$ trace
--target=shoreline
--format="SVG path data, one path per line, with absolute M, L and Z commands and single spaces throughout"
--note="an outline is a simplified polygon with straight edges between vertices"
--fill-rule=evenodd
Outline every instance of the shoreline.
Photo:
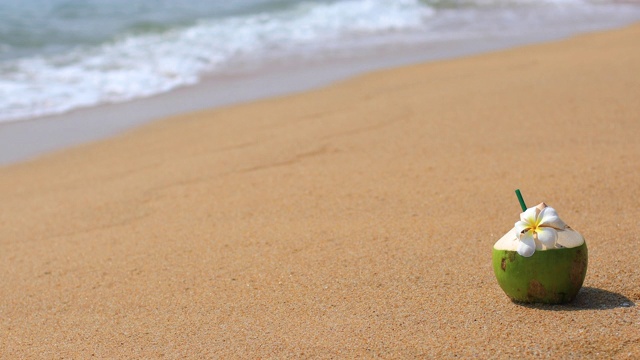
M 15 358 L 421 358 L 640 358 L 639 310 L 640 253 L 628 250 L 640 240 L 635 232 L 639 216 L 640 131 L 640 90 L 640 23 L 626 28 L 485 54 L 373 72 L 315 90 L 223 108 L 178 115 L 117 136 L 13 166 L 0 167 L 0 315 L 0 357 Z M 574 302 L 562 305 L 525 305 L 512 302 L 498 286 L 491 264 L 492 245 L 519 219 L 521 209 L 512 191 L 518 187 L 529 205 L 544 202 L 587 241 L 589 261 L 585 283 Z
M 326 60 L 320 63 L 289 64 L 285 65 L 271 64 L 252 72 L 234 75 L 207 77 L 197 84 L 178 88 L 165 93 L 120 103 L 106 104 L 73 110 L 62 114 L 0 123 L 0 167 L 27 161 L 66 149 L 115 136 L 145 124 L 165 118 L 196 111 L 209 110 L 317 89 L 372 72 L 398 67 L 467 57 L 555 41 L 612 29 L 595 31 L 577 33 L 567 30 L 552 34 L 534 35 L 528 34 L 510 38 L 488 38 L 426 44 L 427 48 L 413 49 L 401 45 L 384 49 L 370 50 L 359 55 L 340 59 Z

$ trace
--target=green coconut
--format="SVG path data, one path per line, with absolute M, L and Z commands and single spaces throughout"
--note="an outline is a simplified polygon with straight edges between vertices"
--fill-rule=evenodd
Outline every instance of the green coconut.
M 565 230 L 558 230 L 557 248 L 549 249 L 540 248 L 530 257 L 521 256 L 517 251 L 518 242 L 515 227 L 494 244 L 492 255 L 492 265 L 499 284 L 505 293 L 513 300 L 518 302 L 558 304 L 570 302 L 574 299 L 582 286 L 586 275 L 588 260 L 588 253 L 586 244 L 582 235 L 567 226 Z

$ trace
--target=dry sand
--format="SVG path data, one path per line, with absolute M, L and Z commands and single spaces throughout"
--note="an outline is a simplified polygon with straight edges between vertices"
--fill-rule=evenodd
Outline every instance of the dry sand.
M 312 92 L 219 110 L 180 116 L 137 129 L 119 137 L 0 169 L 0 352 L 3 358 L 309 358 L 521 357 L 527 356 L 640 358 L 640 263 L 638 223 L 640 216 L 640 25 L 625 29 L 462 59 L 377 72 Z M 497 285 L 490 265 L 492 244 L 517 221 L 520 210 L 513 190 L 520 187 L 529 205 L 545 201 L 588 240 L 590 263 L 585 286 L 574 303 L 563 306 L 525 306 L 512 303 Z

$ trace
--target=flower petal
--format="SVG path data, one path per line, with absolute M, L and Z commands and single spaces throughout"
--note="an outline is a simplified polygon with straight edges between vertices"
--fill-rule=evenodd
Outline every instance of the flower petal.
M 520 234 L 526 230 L 530 230 L 531 229 L 531 225 L 528 223 L 524 221 L 519 221 L 515 223 L 515 230 L 519 239 L 520 235 Z
M 524 257 L 529 257 L 533 255 L 536 249 L 535 241 L 533 237 L 533 232 L 529 231 L 521 235 L 520 242 L 517 249 L 518 254 Z
M 560 219 L 555 209 L 551 207 L 545 207 L 539 215 L 540 221 L 539 226 L 552 227 L 556 229 L 563 230 L 566 228 L 566 224 Z
M 532 207 L 525 210 L 522 214 L 521 212 L 520 217 L 521 221 L 526 222 L 524 223 L 534 224 L 536 219 L 538 209 L 534 207 Z
M 557 231 L 555 229 L 548 227 L 537 228 L 536 234 L 537 232 L 537 239 L 548 249 L 556 248 L 556 244 L 558 237 Z

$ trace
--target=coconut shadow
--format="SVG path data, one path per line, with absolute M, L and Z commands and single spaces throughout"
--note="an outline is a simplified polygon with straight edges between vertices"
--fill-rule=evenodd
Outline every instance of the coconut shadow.
M 559 305 L 554 305 L 538 303 L 532 304 L 513 301 L 513 303 L 521 306 L 535 309 L 555 311 L 567 311 L 590 310 L 608 310 L 616 308 L 635 307 L 635 303 L 625 296 L 621 294 L 593 287 L 582 287 L 574 300 L 570 303 Z

